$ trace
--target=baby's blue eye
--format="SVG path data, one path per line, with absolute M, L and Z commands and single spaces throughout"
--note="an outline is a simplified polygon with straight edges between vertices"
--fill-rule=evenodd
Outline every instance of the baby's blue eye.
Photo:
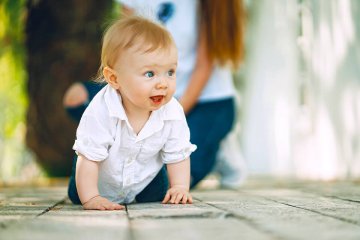
M 174 76 L 175 72 L 174 70 L 169 70 L 168 72 L 168 76 L 171 76 L 169 77 Z
M 154 72 L 152 71 L 147 71 L 145 74 L 146 77 L 150 78 L 154 77 Z

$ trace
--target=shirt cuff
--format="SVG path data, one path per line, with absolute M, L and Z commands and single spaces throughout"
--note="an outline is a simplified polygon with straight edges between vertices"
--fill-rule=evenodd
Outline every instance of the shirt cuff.
M 184 160 L 188 158 L 191 154 L 193 152 L 197 149 L 197 146 L 193 144 L 189 144 L 188 146 L 176 152 L 162 152 L 162 160 L 164 164 L 169 164 L 179 162 Z
M 92 146 L 89 146 L 86 141 L 83 141 L 75 140 L 75 142 L 73 146 L 73 150 L 75 150 L 77 155 L 81 154 L 85 156 L 88 160 L 95 161 L 101 161 L 105 160 L 108 156 L 108 152 L 106 149 Z

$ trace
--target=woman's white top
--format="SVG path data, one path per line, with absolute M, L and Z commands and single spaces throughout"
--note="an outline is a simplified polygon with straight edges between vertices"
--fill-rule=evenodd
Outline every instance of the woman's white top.
M 164 4 L 172 4 L 173 8 L 173 11 L 171 15 L 164 25 L 172 35 L 178 48 L 179 54 L 179 59 L 177 71 L 177 84 L 175 97 L 179 99 L 185 91 L 195 66 L 197 54 L 197 47 L 199 30 L 198 27 L 197 11 L 199 1 L 195 0 L 118 0 L 117 1 L 134 10 L 136 14 L 153 20 L 159 22 L 158 17 L 159 12 Z M 201 94 L 199 98 L 199 102 L 218 100 L 233 96 L 235 91 L 234 88 L 232 74 L 230 69 L 226 67 L 215 66 L 208 82 Z
M 98 93 L 90 103 L 83 115 L 79 124 L 76 135 L 76 139 L 73 149 L 79 154 L 84 155 L 87 159 L 99 162 L 99 177 L 98 186 L 100 195 L 114 202 L 123 203 L 129 203 L 152 181 L 164 164 L 175 163 L 186 159 L 197 147 L 189 142 L 190 136 L 189 130 L 182 107 L 175 98 L 159 109 L 151 113 L 150 117 L 141 131 L 136 135 L 130 125 L 121 101 L 121 96 L 111 87 L 107 85 Z

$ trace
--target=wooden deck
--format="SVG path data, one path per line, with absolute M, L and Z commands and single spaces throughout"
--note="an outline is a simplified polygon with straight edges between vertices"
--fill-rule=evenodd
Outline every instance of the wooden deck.
M 67 239 L 147 239 L 168 239 L 175 240 L 194 239 L 198 240 L 221 239 L 323 239 L 360 239 L 360 183 L 336 182 L 331 183 L 309 182 L 279 181 L 267 179 L 250 180 L 238 190 L 200 189 L 192 192 L 196 202 L 191 205 L 163 205 L 159 203 L 127 205 L 126 211 L 84 211 L 81 207 L 70 204 L 66 197 L 66 186 L 38 187 L 20 187 L 2 188 L 0 194 L 0 239 L 4 240 L 25 239 Z

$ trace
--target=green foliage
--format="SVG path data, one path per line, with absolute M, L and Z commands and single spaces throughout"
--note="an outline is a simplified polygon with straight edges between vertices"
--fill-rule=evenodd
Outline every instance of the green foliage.
M 0 118 L 0 180 L 7 181 L 21 177 L 30 176 L 34 176 L 34 171 L 38 175 L 38 170 L 32 160 L 32 157 L 25 147 L 24 139 L 25 133 L 25 116 L 28 103 L 25 87 L 26 82 L 25 53 L 25 46 L 24 42 L 25 38 L 24 28 L 26 19 L 26 15 L 25 0 L 0 0 L 0 107 L 1 111 Z
M 4 140 L 13 137 L 15 131 L 18 126 L 23 123 L 27 104 L 27 100 L 25 92 L 25 80 L 26 76 L 25 65 L 24 32 L 25 10 L 25 0 L 2 0 L 0 4 L 0 79 L 0 108 L 2 112 L 0 119 L 0 137 Z

